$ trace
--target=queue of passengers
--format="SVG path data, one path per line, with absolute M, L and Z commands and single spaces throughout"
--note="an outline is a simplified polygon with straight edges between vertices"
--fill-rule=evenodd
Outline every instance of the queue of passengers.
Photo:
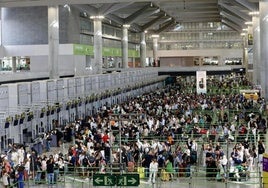
M 117 164 L 121 171 L 136 171 L 138 167 L 144 167 L 144 177 L 149 177 L 150 164 L 155 158 L 160 169 L 164 169 L 170 174 L 170 179 L 183 176 L 191 177 L 191 165 L 199 165 L 198 161 L 203 160 L 203 164 L 207 169 L 207 176 L 209 180 L 214 179 L 218 176 L 226 180 L 228 166 L 234 177 L 238 179 L 242 176 L 237 170 L 239 165 L 250 171 L 253 167 L 254 160 L 261 162 L 262 155 L 266 150 L 261 140 L 265 132 L 260 130 L 266 130 L 266 120 L 260 113 L 252 112 L 248 115 L 246 110 L 256 108 L 261 111 L 264 101 L 260 99 L 254 102 L 246 99 L 241 94 L 219 95 L 211 95 L 191 93 L 184 93 L 182 87 L 180 91 L 170 86 L 151 93 L 147 93 L 123 104 L 118 104 L 111 107 L 103 106 L 98 113 L 76 121 L 65 126 L 63 131 L 66 135 L 59 138 L 58 142 L 73 142 L 66 153 L 60 152 L 48 157 L 36 151 L 22 155 L 18 155 L 18 165 L 24 165 L 26 172 L 26 176 L 30 175 L 37 182 L 42 182 L 42 178 L 47 178 L 48 183 L 52 184 L 59 180 L 58 175 L 68 172 L 80 172 L 82 168 L 81 176 L 88 177 L 94 172 L 105 173 Z M 222 149 L 221 144 L 226 141 L 237 141 L 233 151 L 229 155 Z M 11 157 L 10 166 L 17 166 L 16 162 Z M 235 113 L 232 119 L 228 113 L 232 109 Z M 21 152 L 19 147 L 14 149 L 17 153 Z M 198 155 L 201 150 L 204 155 Z M 43 177 L 45 172 L 47 176 Z M 59 131 L 58 127 L 54 128 Z

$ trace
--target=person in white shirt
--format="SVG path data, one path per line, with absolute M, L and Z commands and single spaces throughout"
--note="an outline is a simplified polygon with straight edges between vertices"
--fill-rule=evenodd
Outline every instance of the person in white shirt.
M 149 178 L 148 182 L 151 183 L 151 181 L 154 185 L 155 182 L 158 170 L 158 163 L 156 159 L 157 158 L 153 158 L 152 162 L 150 163 L 149 170 Z

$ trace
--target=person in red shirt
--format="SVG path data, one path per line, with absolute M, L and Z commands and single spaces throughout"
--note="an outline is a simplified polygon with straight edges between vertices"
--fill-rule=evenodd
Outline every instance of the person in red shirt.
M 105 133 L 102 138 L 103 142 L 104 143 L 108 143 L 109 141 L 108 131 L 105 131 Z

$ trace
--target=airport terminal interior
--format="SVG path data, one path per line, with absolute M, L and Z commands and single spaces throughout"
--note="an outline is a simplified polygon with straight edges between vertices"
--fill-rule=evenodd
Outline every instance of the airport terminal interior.
M 245 187 L 263 188 L 268 187 L 268 141 L 267 137 L 268 95 L 268 50 L 268 0 L 74 0 L 0 0 L 0 178 L 0 187 L 8 188 L 13 187 L 99 187 L 208 188 L 238 188 Z

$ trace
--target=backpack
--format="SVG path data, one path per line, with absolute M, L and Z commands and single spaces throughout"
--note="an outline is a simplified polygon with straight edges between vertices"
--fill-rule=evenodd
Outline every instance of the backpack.
M 89 163 L 94 163 L 95 161 L 95 157 L 93 156 L 89 156 L 89 157 L 88 161 L 89 159 Z
M 86 157 L 84 157 L 82 161 L 82 165 L 85 166 L 89 165 L 88 164 L 88 158 Z

